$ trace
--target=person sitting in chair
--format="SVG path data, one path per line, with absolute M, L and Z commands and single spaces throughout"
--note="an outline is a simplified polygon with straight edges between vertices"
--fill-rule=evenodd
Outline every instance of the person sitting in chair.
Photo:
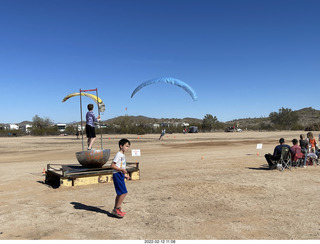
M 272 170 L 272 169 L 276 169 L 277 166 L 275 161 L 279 160 L 281 156 L 282 148 L 285 147 L 289 148 L 290 151 L 293 156 L 294 154 L 294 152 L 289 145 L 285 144 L 285 140 L 284 138 L 280 138 L 279 141 L 280 144 L 275 147 L 273 155 L 269 154 L 271 153 L 265 154 L 265 157 L 269 165 L 269 169 Z
M 304 167 L 306 167 L 306 161 L 308 150 L 308 146 L 309 142 L 306 138 L 305 140 L 305 136 L 302 134 L 301 133 L 299 143 L 301 148 L 301 152 L 305 155 L 304 158 Z
M 293 139 L 292 141 L 293 145 L 291 148 L 294 152 L 294 154 L 290 155 L 293 157 L 291 157 L 293 162 L 296 162 L 298 159 L 303 158 L 304 158 L 304 154 L 301 152 L 301 148 L 298 144 L 298 140 L 297 139 Z

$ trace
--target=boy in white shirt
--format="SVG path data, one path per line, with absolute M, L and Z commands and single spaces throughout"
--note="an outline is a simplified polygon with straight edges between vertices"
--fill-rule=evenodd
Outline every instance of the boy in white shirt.
M 115 156 L 112 162 L 111 167 L 113 170 L 113 180 L 117 196 L 116 195 L 114 210 L 113 208 L 112 214 L 120 218 L 125 217 L 123 216 L 127 213 L 121 211 L 121 206 L 127 194 L 127 191 L 125 183 L 125 178 L 129 180 L 130 178 L 128 174 L 127 176 L 126 165 L 126 161 L 124 153 L 128 151 L 131 144 L 129 140 L 127 139 L 121 139 L 119 142 L 119 149 L 120 149 Z

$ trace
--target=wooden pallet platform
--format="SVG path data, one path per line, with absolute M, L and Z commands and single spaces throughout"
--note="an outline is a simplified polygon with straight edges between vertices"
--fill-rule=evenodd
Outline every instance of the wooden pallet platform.
M 55 187 L 65 186 L 67 187 L 84 185 L 104 183 L 108 183 L 113 182 L 113 175 L 112 170 L 109 165 L 101 168 L 86 168 L 78 164 L 65 165 L 57 164 L 47 164 L 47 169 L 46 174 L 45 183 L 51 185 Z M 131 163 L 127 161 L 127 171 L 129 175 L 133 181 L 140 180 L 140 175 L 139 162 Z

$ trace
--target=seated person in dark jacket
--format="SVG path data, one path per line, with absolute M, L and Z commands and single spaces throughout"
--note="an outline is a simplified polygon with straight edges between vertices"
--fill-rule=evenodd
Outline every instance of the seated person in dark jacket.
M 301 148 L 301 152 L 305 154 L 307 154 L 308 150 L 308 147 L 309 141 L 304 138 L 306 137 L 302 134 L 301 133 L 299 143 Z
M 304 160 L 304 166 L 306 166 L 306 161 L 307 157 L 306 156 L 308 152 L 309 141 L 306 138 L 305 140 L 305 136 L 302 134 L 301 133 L 299 143 L 301 148 L 301 152 L 305 155 Z
M 269 165 L 269 169 L 275 169 L 276 167 L 276 162 L 273 162 L 279 160 L 281 156 L 282 148 L 285 147 L 289 148 L 291 155 L 294 155 L 294 152 L 289 145 L 285 144 L 284 145 L 285 141 L 284 138 L 280 138 L 279 142 L 280 144 L 275 147 L 273 155 L 269 154 L 271 153 L 265 154 L 265 157 Z

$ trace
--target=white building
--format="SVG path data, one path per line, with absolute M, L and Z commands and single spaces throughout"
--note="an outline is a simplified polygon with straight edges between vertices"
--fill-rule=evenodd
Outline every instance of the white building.
M 26 133 L 30 133 L 31 132 L 30 128 L 31 130 L 32 126 L 33 125 L 28 124 L 22 125 L 18 128 L 21 130 L 25 132 Z
M 161 126 L 158 124 L 153 124 L 154 129 L 155 128 L 159 128 Z
M 9 124 L 9 130 L 19 130 L 19 126 L 15 124 Z

